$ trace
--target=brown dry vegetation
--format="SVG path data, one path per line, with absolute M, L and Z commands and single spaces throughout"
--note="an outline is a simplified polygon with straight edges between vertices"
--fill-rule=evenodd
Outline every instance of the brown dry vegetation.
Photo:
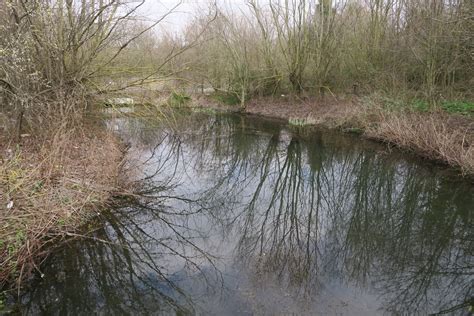
M 120 143 L 99 125 L 85 126 L 86 118 L 91 111 L 94 96 L 109 89 L 117 90 L 121 87 L 110 88 L 108 83 L 116 72 L 122 72 L 115 65 L 128 46 L 160 22 L 160 18 L 145 25 L 136 22 L 136 12 L 144 3 L 139 1 L 131 3 L 117 0 L 96 1 L 92 0 L 50 1 L 0 0 L 0 224 L 0 290 L 7 284 L 20 286 L 22 280 L 38 267 L 41 259 L 61 240 L 75 231 L 105 203 L 117 188 L 121 156 Z M 134 77 L 131 81 L 135 83 L 142 81 Z M 157 73 L 158 65 L 149 72 Z M 137 60 L 129 54 L 130 60 Z
M 23 137 L 21 144 L 17 146 L 4 145 L 0 152 L 0 218 L 2 224 L 0 228 L 0 288 L 8 283 L 17 285 L 39 267 L 41 260 L 62 240 L 78 230 L 81 225 L 96 214 L 98 209 L 104 206 L 118 186 L 118 177 L 122 154 L 119 142 L 115 137 L 100 129 L 88 127 L 80 129 L 52 133 L 47 142 L 32 136 Z
M 165 52 L 188 42 L 197 43 L 167 66 L 169 73 L 177 73 L 182 85 L 199 85 L 230 94 L 237 98 L 242 107 L 254 97 L 285 94 L 336 95 L 349 92 L 359 95 L 378 93 L 401 99 L 423 99 L 432 107 L 443 101 L 472 101 L 473 69 L 472 51 L 474 19 L 472 15 L 474 2 L 466 0 L 441 1 L 437 0 L 274 0 L 262 1 L 248 0 L 245 7 L 236 10 L 224 3 L 219 4 L 209 12 L 203 9 L 184 31 L 182 36 L 170 40 L 171 44 L 160 41 L 157 45 L 157 51 Z M 210 16 L 215 17 L 212 24 L 207 23 Z
M 365 129 L 364 135 L 397 145 L 397 146 L 406 150 L 412 151 L 426 158 L 440 161 L 452 166 L 459 167 L 463 175 L 474 175 L 474 148 L 472 144 L 474 140 L 474 121 L 460 117 L 450 117 L 446 114 L 436 113 L 424 114 L 416 113 L 404 114 L 389 112 L 385 113 L 381 111 L 379 121 Z

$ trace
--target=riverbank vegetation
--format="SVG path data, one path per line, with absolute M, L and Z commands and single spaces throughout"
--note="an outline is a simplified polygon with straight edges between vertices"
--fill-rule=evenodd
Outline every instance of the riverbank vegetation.
M 80 227 L 97 214 L 98 210 L 106 204 L 114 191 L 119 187 L 119 173 L 122 154 L 118 141 L 111 135 L 93 125 L 93 134 L 82 131 L 70 132 L 53 136 L 41 144 L 35 143 L 42 140 L 37 138 L 23 141 L 20 147 L 16 149 L 9 148 L 0 166 L 0 193 L 2 197 L 2 207 L 0 235 L 1 261 L 0 279 L 2 283 L 17 281 L 11 285 L 20 286 L 21 281 L 36 271 L 40 272 L 39 264 L 48 252 L 74 233 L 81 234 Z
M 136 13 L 145 2 L 127 3 L 115 0 L 93 1 L 44 1 L 0 0 L 0 231 L 0 289 L 7 285 L 17 286 L 34 271 L 39 271 L 39 263 L 59 241 L 77 231 L 82 224 L 94 215 L 123 184 L 119 179 L 119 172 L 124 150 L 118 139 L 105 129 L 101 120 L 95 120 L 94 109 L 98 96 L 110 90 L 118 91 L 125 82 L 110 87 L 110 78 L 119 71 L 115 67 L 116 62 L 132 43 L 159 23 L 161 18 L 144 25 L 136 22 Z
M 195 17 L 182 29 L 154 32 L 154 28 L 179 6 L 179 1 L 154 20 L 136 19 L 146 1 L 90 0 L 26 1 L 22 0 L 0 0 L 0 222 L 0 287 L 11 281 L 20 281 L 37 268 L 39 258 L 43 258 L 53 242 L 64 237 L 98 209 L 120 186 L 118 179 L 122 151 L 120 143 L 99 124 L 88 119 L 100 99 L 132 96 L 141 103 L 165 103 L 173 106 L 224 103 L 243 111 L 281 117 L 303 125 L 307 122 L 361 132 L 369 137 L 379 139 L 460 168 L 464 174 L 474 174 L 473 123 L 474 106 L 472 93 L 474 65 L 472 54 L 474 18 L 474 3 L 466 0 L 299 0 L 243 1 L 240 8 L 218 2 L 196 11 Z
M 346 94 L 363 95 L 378 92 L 399 101 L 411 101 L 429 109 L 447 102 L 465 106 L 472 98 L 473 71 L 472 50 L 473 5 L 471 1 L 457 0 L 443 1 L 421 0 L 372 0 L 350 1 L 314 0 L 262 1 L 248 0 L 244 9 L 237 10 L 222 6 L 217 8 L 217 16 L 212 24 L 207 24 L 208 16 L 199 16 L 184 31 L 181 37 L 175 38 L 175 44 L 195 41 L 199 42 L 168 67 L 181 71 L 181 76 L 191 82 L 204 84 L 219 92 L 223 90 L 236 96 L 243 102 L 254 96 L 287 94 L 312 95 L 333 95 Z
M 470 176 L 474 175 L 474 149 L 471 144 L 474 140 L 474 122 L 469 116 L 455 115 L 439 110 L 422 112 L 416 111 L 407 106 L 395 109 L 373 96 L 363 98 L 340 100 L 329 99 L 291 100 L 286 100 L 266 98 L 249 101 L 245 111 L 249 113 L 280 118 L 289 120 L 290 124 L 303 125 L 315 125 L 340 130 L 344 132 L 357 133 L 363 136 L 393 145 L 428 159 L 437 161 L 457 168 L 462 175 Z M 211 102 L 207 105 L 214 106 Z
M 473 124 L 474 111 L 473 86 L 474 62 L 472 56 L 474 17 L 474 4 L 470 1 L 405 0 L 317 1 L 276 0 L 262 1 L 249 0 L 237 10 L 231 6 L 217 6 L 215 22 L 209 25 L 203 23 L 210 17 L 204 15 L 198 16 L 175 41 L 175 45 L 196 40 L 195 34 L 201 34 L 197 44 L 168 66 L 180 74 L 179 87 L 187 86 L 192 89 L 184 90 L 211 94 L 204 103 L 240 104 L 242 111 L 292 119 L 303 119 L 346 130 L 357 130 L 369 137 L 388 142 L 431 159 L 435 159 L 460 168 L 465 175 L 474 173 Z

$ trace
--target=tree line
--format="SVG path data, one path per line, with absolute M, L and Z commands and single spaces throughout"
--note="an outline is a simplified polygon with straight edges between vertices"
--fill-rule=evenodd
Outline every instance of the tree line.
M 213 12 L 215 18 L 212 24 L 206 23 L 212 14 L 206 13 L 198 15 L 190 25 L 175 39 L 173 47 L 197 41 L 197 45 L 186 51 L 174 65 L 181 77 L 196 83 L 233 93 L 242 102 L 253 96 L 270 95 L 284 93 L 329 94 L 346 93 L 363 94 L 377 92 L 422 98 L 433 104 L 442 99 L 472 97 L 473 48 L 474 6 L 473 1 L 457 0 L 272 0 L 265 1 L 248 0 L 245 9 L 237 10 L 228 7 L 216 5 Z

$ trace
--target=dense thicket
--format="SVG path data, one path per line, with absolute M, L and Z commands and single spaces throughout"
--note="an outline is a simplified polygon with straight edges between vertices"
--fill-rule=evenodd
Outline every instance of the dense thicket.
M 199 84 L 209 85 L 218 90 L 232 91 L 242 101 L 253 95 L 264 95 L 278 93 L 369 93 L 374 91 L 401 94 L 424 98 L 433 104 L 444 98 L 472 98 L 474 45 L 474 2 L 467 0 L 274 0 L 265 1 L 248 0 L 246 10 L 217 9 L 216 21 L 209 25 L 205 23 L 210 17 L 200 16 L 188 27 L 178 43 L 194 41 L 200 29 L 206 26 L 205 34 L 199 39 L 199 45 L 188 51 L 175 66 L 181 71 L 181 76 Z
M 17 138 L 23 126 L 27 124 L 31 127 L 40 126 L 39 130 L 45 130 L 46 123 L 58 122 L 62 124 L 69 120 L 82 115 L 87 104 L 88 94 L 108 90 L 111 76 L 121 71 L 117 66 L 122 58 L 122 54 L 127 51 L 148 31 L 162 21 L 163 17 L 172 12 L 174 7 L 160 18 L 145 25 L 136 22 L 137 13 L 146 1 L 96 0 L 0 0 L 0 127 Z M 129 52 L 128 58 L 134 58 Z
M 210 5 L 208 9 L 197 12 L 198 16 L 180 32 L 145 32 L 162 20 L 147 24 L 131 22 L 144 0 L 130 4 L 117 0 L 54 0 L 46 1 L 0 0 L 0 95 L 3 99 L 2 105 L 18 115 L 35 110 L 61 112 L 74 111 L 81 107 L 62 100 L 67 96 L 74 95 L 73 100 L 78 101 L 77 92 L 91 87 L 96 91 L 104 91 L 125 77 L 130 87 L 171 78 L 180 88 L 187 85 L 229 92 L 242 103 L 254 96 L 288 94 L 364 94 L 373 92 L 424 99 L 434 106 L 439 100 L 472 99 L 474 63 L 474 2 L 467 0 L 248 0 L 243 10 L 228 6 Z M 47 96 L 48 102 L 38 102 Z M 161 83 L 154 88 L 163 88 Z

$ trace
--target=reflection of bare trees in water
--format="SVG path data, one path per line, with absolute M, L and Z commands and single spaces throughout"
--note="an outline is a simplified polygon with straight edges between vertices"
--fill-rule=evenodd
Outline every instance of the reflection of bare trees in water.
M 194 309 L 193 293 L 182 290 L 183 286 L 189 288 L 189 284 L 198 284 L 202 290 L 209 290 L 212 283 L 212 291 L 219 291 L 219 284 L 223 284 L 219 272 L 215 267 L 211 256 L 193 243 L 194 236 L 184 228 L 183 222 L 176 218 L 173 222 L 167 220 L 157 206 L 144 208 L 138 207 L 134 202 L 134 207 L 106 213 L 102 219 L 103 228 L 99 230 L 89 239 L 81 242 L 81 247 L 65 248 L 51 261 L 41 286 L 30 292 L 24 300 L 31 302 L 24 312 L 29 313 L 41 313 L 88 314 L 100 313 L 107 314 L 135 314 L 178 313 L 183 315 L 192 313 Z
M 423 177 L 423 173 L 414 165 L 401 168 L 388 168 L 381 160 L 365 158 L 357 169 L 357 175 L 353 182 L 353 196 L 351 206 L 347 213 L 347 221 L 343 224 L 345 228 L 345 241 L 342 247 L 344 270 L 359 280 L 375 281 L 376 285 L 385 296 L 392 311 L 406 313 L 418 308 L 423 311 L 423 304 L 441 298 L 445 302 L 441 309 L 467 301 L 472 295 L 472 285 L 474 269 L 472 253 L 473 241 L 471 229 L 472 219 L 469 208 L 473 203 L 471 186 L 451 183 L 447 180 L 431 177 Z
M 245 142 L 245 133 L 235 131 L 224 133 L 220 131 L 217 135 L 231 135 L 225 147 L 220 146 L 220 140 L 201 148 L 200 160 L 216 157 L 227 164 L 225 168 L 215 170 L 215 185 L 205 195 L 224 196 L 230 200 L 242 200 L 240 208 L 235 208 L 231 221 L 239 232 L 238 254 L 256 269 L 259 276 L 277 276 L 284 283 L 301 286 L 305 291 L 317 288 L 319 280 L 330 275 L 365 286 L 371 284 L 384 293 L 388 305 L 393 311 L 404 312 L 421 308 L 435 298 L 443 298 L 441 309 L 468 301 L 472 295 L 473 256 L 472 213 L 468 210 L 473 204 L 472 186 L 456 183 L 454 187 L 448 180 L 432 176 L 426 176 L 428 171 L 413 163 L 390 161 L 373 150 L 361 150 L 345 143 L 342 150 L 334 140 L 319 134 L 313 134 L 309 139 L 293 136 L 283 142 L 281 130 L 275 129 L 264 138 L 256 137 Z M 245 123 L 247 129 L 251 128 L 250 120 Z
M 313 206 L 315 196 L 311 186 L 305 181 L 305 177 L 302 158 L 302 149 L 299 141 L 291 139 L 287 147 L 287 152 L 282 155 L 283 159 L 279 159 L 279 154 L 276 148 L 277 143 L 270 141 L 269 148 L 263 161 L 267 163 L 263 165 L 261 181 L 250 204 L 246 207 L 243 214 L 244 222 L 242 234 L 239 245 L 240 255 L 253 261 L 259 274 L 276 273 L 278 277 L 285 278 L 292 284 L 304 284 L 310 279 L 310 275 L 316 273 L 317 241 L 317 210 Z M 274 166 L 270 164 L 276 160 L 278 161 Z M 301 199 L 302 194 L 307 198 Z
M 202 292 L 211 291 L 218 294 L 222 287 L 222 276 L 214 264 L 215 258 L 193 242 L 201 237 L 198 232 L 187 226 L 187 218 L 190 214 L 174 212 L 155 199 L 151 199 L 147 195 L 132 201 L 131 206 L 125 206 L 110 212 L 105 212 L 97 224 L 100 228 L 89 238 L 80 242 L 80 247 L 65 248 L 51 260 L 41 285 L 28 292 L 22 301 L 29 302 L 22 311 L 27 314 L 50 313 L 81 315 L 102 314 L 155 314 L 159 313 L 187 315 L 195 312 L 195 295 L 202 295 L 193 291 Z M 148 187 L 146 194 L 158 194 L 164 186 L 157 186 L 153 191 Z
M 347 138 L 324 133 L 299 134 L 290 132 L 273 123 L 248 117 L 226 115 L 189 120 L 179 130 L 148 128 L 138 121 L 134 123 L 138 134 L 129 126 L 124 136 L 135 148 L 133 153 L 142 174 L 136 173 L 140 191 L 132 206 L 111 212 L 104 230 L 96 235 L 107 242 L 91 242 L 78 249 L 83 253 L 68 257 L 68 271 L 77 271 L 76 279 L 81 281 L 76 299 L 99 300 L 97 304 L 116 312 L 145 309 L 155 306 L 188 312 L 192 310 L 193 296 L 183 286 L 183 279 L 200 279 L 204 285 L 223 282 L 216 266 L 221 258 L 203 245 L 209 231 L 219 232 L 234 249 L 235 265 L 250 271 L 257 284 L 263 279 L 277 280 L 281 286 L 299 289 L 299 294 L 317 294 L 326 283 L 336 281 L 374 289 L 385 302 L 385 308 L 394 313 L 426 312 L 431 304 L 440 310 L 457 310 L 473 296 L 472 284 L 474 271 L 472 221 L 473 190 L 471 185 L 450 182 L 413 163 L 380 154 L 377 147 L 354 142 L 355 138 Z M 58 283 L 50 293 L 67 292 L 56 288 L 67 283 Z M 123 297 L 129 298 L 130 302 L 115 303 Z M 170 267 L 179 266 L 180 270 L 170 271 Z
M 169 131 L 145 127 L 138 119 L 118 123 L 126 125 L 124 137 L 141 155 L 128 166 L 138 185 L 136 195 L 125 206 L 105 214 L 101 223 L 105 227 L 97 232 L 91 238 L 72 250 L 67 248 L 50 263 L 48 272 L 58 271 L 57 276 L 49 275 L 41 281 L 42 285 L 30 292 L 23 300 L 31 303 L 25 307 L 29 313 L 47 313 L 50 309 L 60 313 L 81 314 L 103 313 L 108 314 L 121 314 L 138 313 L 142 314 L 173 313 L 187 314 L 193 312 L 195 301 L 190 287 L 198 287 L 201 291 L 211 291 L 217 294 L 222 290 L 222 276 L 214 263 L 216 258 L 194 242 L 207 236 L 190 225 L 191 218 L 209 210 L 198 199 L 188 198 L 174 191 L 180 184 L 180 177 L 187 171 L 186 163 L 180 159 L 184 154 L 181 143 L 184 136 L 179 137 Z M 51 302 L 56 306 L 60 301 L 61 307 L 50 306 Z M 70 307 L 77 307 L 76 312 Z M 81 253 L 71 253 L 77 250 Z

